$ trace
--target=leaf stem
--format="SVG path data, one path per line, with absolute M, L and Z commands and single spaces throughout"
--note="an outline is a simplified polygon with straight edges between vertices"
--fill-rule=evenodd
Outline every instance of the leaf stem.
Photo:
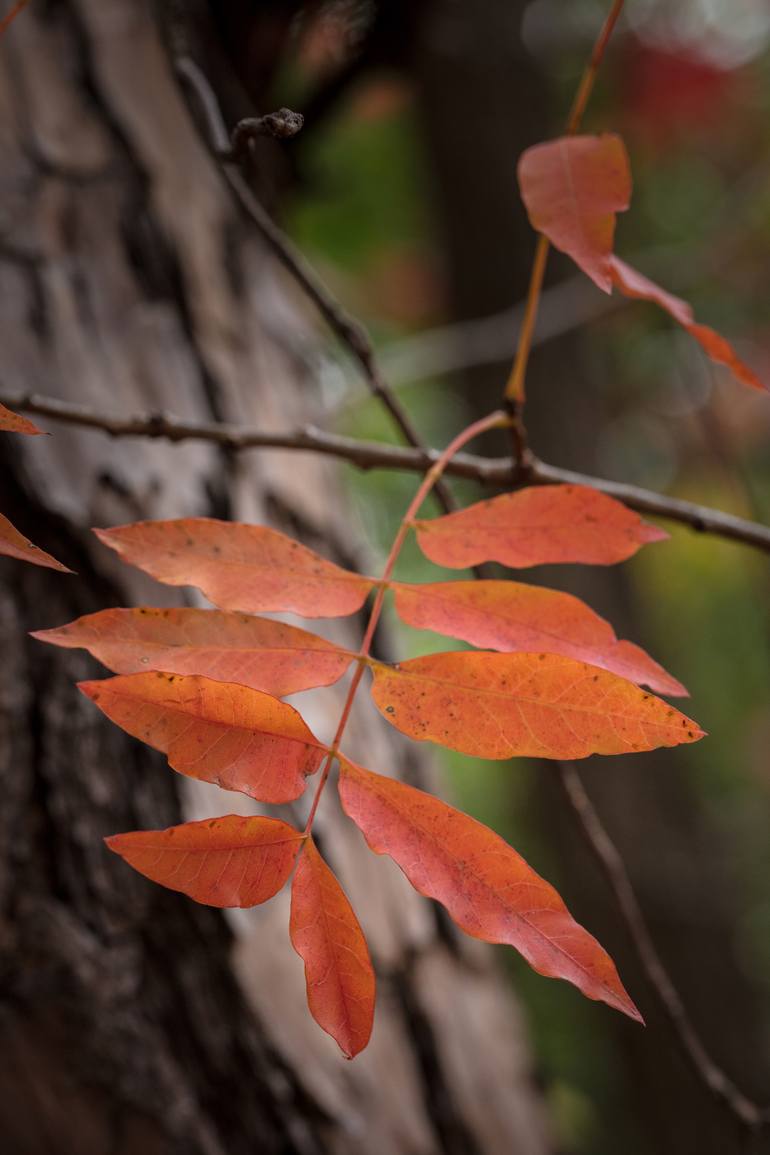
M 305 836 L 310 833 L 321 795 L 327 782 L 333 759 L 337 756 L 339 746 L 351 712 L 356 692 L 363 676 L 376 628 L 380 618 L 386 592 L 397 560 L 415 517 L 427 496 L 440 478 L 447 464 L 462 447 L 482 433 L 492 429 L 511 426 L 511 417 L 503 411 L 496 411 L 491 414 L 471 424 L 453 439 L 426 473 L 402 520 L 386 561 L 371 610 L 366 630 L 357 656 L 358 660 L 335 735 L 328 752 L 304 830 Z
M 513 366 L 506 386 L 504 395 L 507 401 L 522 405 L 525 399 L 525 379 L 550 246 L 546 237 L 540 233 L 533 261 L 523 321 Z M 611 35 L 623 8 L 624 0 L 614 0 L 596 41 L 589 61 L 584 71 L 570 111 L 565 130 L 566 135 L 573 135 L 578 131 Z

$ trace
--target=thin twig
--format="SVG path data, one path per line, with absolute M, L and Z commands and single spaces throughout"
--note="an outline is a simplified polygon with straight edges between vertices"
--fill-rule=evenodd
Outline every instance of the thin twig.
M 309 263 L 275 222 L 256 197 L 235 162 L 243 154 L 228 134 L 214 91 L 204 73 L 189 56 L 175 59 L 175 66 L 179 75 L 194 93 L 205 121 L 209 144 L 215 156 L 220 160 L 223 173 L 241 205 L 271 251 L 302 288 L 336 336 L 346 347 L 360 366 L 371 392 L 386 408 L 407 444 L 419 450 L 422 446 L 421 438 L 406 411 L 386 381 L 378 365 L 370 339 L 363 325 L 349 314 L 329 290 Z M 444 483 L 440 482 L 433 490 L 443 509 L 448 512 L 456 507 L 453 497 Z
M 686 1060 L 698 1079 L 707 1087 L 711 1094 L 727 1108 L 741 1125 L 755 1132 L 770 1123 L 770 1113 L 749 1099 L 728 1077 L 708 1054 L 656 949 L 620 854 L 607 832 L 585 789 L 577 771 L 571 764 L 557 763 L 558 780 L 570 808 L 577 820 L 590 850 L 597 862 L 614 896 L 625 926 L 631 938 L 647 979 L 652 986 Z
M 365 471 L 374 468 L 424 473 L 439 459 L 439 452 L 431 448 L 417 449 L 355 439 L 331 433 L 308 425 L 294 430 L 269 432 L 260 429 L 213 423 L 185 422 L 164 414 L 118 418 L 48 397 L 0 394 L 0 402 L 9 408 L 72 425 L 99 430 L 116 437 L 134 436 L 178 442 L 189 440 L 206 441 L 234 450 L 271 449 L 318 453 L 346 461 Z M 699 532 L 739 542 L 770 553 L 770 528 L 724 512 L 639 487 L 562 469 L 531 457 L 520 480 L 532 485 L 575 484 L 589 487 L 617 498 L 632 509 L 683 524 Z M 447 465 L 446 474 L 473 480 L 488 487 L 509 488 L 515 461 L 509 457 L 492 458 L 460 453 Z

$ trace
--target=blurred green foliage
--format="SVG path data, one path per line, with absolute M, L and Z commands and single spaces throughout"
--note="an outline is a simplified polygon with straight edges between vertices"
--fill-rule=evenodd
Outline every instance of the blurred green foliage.
M 646 641 L 656 657 L 691 688 L 694 714 L 710 733 L 709 739 L 678 754 L 702 797 L 706 812 L 733 852 L 727 869 L 741 894 L 741 965 L 770 995 L 770 842 L 766 836 L 770 787 L 770 620 L 767 607 L 766 558 L 740 547 L 674 528 L 669 544 L 642 552 L 627 569 L 646 620 Z M 761 177 L 770 141 L 770 59 L 766 51 L 752 63 L 745 125 L 726 142 L 702 123 L 696 133 L 681 133 L 673 147 L 638 129 L 625 95 L 623 71 L 611 68 L 592 108 L 591 127 L 624 129 L 632 154 L 635 188 L 632 210 L 618 227 L 618 248 L 625 256 L 648 255 L 650 267 L 672 291 L 686 291 L 702 318 L 735 335 L 767 332 L 767 299 L 757 255 L 770 239 L 770 185 Z M 749 516 L 767 517 L 770 507 L 770 429 L 763 399 L 748 395 L 705 364 L 691 342 L 650 306 L 626 307 L 592 329 L 590 350 L 613 418 L 602 435 L 607 446 L 606 473 Z M 348 300 L 382 341 L 406 332 L 393 317 L 372 313 L 366 280 L 383 254 L 395 248 L 431 251 L 430 191 L 411 107 L 401 100 L 382 116 L 357 114 L 353 99 L 316 135 L 304 160 L 309 182 L 291 211 L 290 224 L 296 241 L 345 285 Z M 545 983 L 510 951 L 502 953 L 530 1020 L 539 1066 L 562 1150 L 590 1155 L 644 1155 L 633 1129 L 608 1135 L 604 1119 L 622 1117 L 622 1092 L 607 1033 L 596 1027 L 597 1009 L 562 984 Z M 444 756 L 460 804 L 506 837 L 543 875 L 558 884 L 560 867 L 540 825 L 533 820 L 534 768 L 525 762 L 494 765 L 450 754 Z M 387 472 L 364 474 L 344 468 L 357 523 L 374 551 L 384 555 L 414 490 L 415 476 Z M 428 443 L 442 445 L 465 423 L 457 381 L 420 381 L 399 394 Z M 339 430 L 365 438 L 396 440 L 389 417 L 358 386 L 339 411 Z M 554 118 L 561 120 L 586 54 L 583 42 L 552 58 Z M 415 581 L 440 579 L 410 539 L 399 562 L 398 577 Z M 406 656 L 458 645 L 397 626 Z M 479 496 L 472 484 L 454 486 L 464 503 Z

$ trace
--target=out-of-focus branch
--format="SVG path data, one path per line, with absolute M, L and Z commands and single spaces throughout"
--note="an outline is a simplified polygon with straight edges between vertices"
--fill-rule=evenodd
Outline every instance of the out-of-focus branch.
M 364 470 L 375 468 L 423 473 L 435 463 L 440 453 L 430 448 L 417 449 L 355 439 L 331 433 L 309 425 L 290 431 L 268 432 L 260 429 L 213 423 L 185 422 L 161 413 L 123 418 L 112 416 L 47 397 L 0 394 L 0 402 L 11 409 L 41 416 L 66 424 L 95 429 L 117 437 L 136 436 L 180 442 L 187 440 L 207 441 L 233 450 L 278 449 L 318 453 L 344 460 Z M 535 485 L 570 484 L 587 486 L 612 496 L 637 511 L 675 521 L 699 532 L 733 540 L 770 553 L 770 527 L 717 510 L 639 487 L 562 469 L 531 456 L 519 476 L 520 482 Z M 446 473 L 492 487 L 509 488 L 516 464 L 511 457 L 490 458 L 461 452 L 449 463 Z
M 770 1110 L 762 1108 L 747 1097 L 711 1058 L 695 1028 L 654 944 L 619 851 L 611 839 L 589 797 L 575 767 L 569 764 L 557 763 L 557 770 L 560 786 L 589 848 L 610 888 L 627 931 L 631 938 L 647 979 L 653 989 L 688 1065 L 713 1096 L 725 1106 L 742 1126 L 755 1133 L 770 1123 Z
M 248 139 L 248 129 L 236 126 L 232 139 L 228 134 L 216 96 L 205 74 L 190 57 L 184 56 L 174 60 L 177 73 L 195 97 L 205 123 L 209 146 L 221 164 L 223 174 L 242 207 L 273 254 L 289 272 L 313 303 L 328 325 L 358 363 L 372 393 L 386 408 L 406 442 L 415 449 L 422 449 L 422 441 L 410 418 L 380 371 L 371 342 L 363 325 L 349 314 L 333 295 L 306 259 L 274 221 L 254 194 L 237 165 L 244 154 L 244 139 Z M 447 485 L 439 482 L 434 491 L 445 512 L 456 507 Z M 289 110 L 282 110 L 284 122 L 289 114 Z M 271 118 L 261 117 L 260 127 Z

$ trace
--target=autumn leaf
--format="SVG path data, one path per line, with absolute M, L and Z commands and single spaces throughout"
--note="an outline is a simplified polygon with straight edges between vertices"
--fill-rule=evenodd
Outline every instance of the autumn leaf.
M 73 572 L 50 555 L 35 545 L 15 528 L 7 518 L 0 514 L 0 554 L 33 563 L 39 566 L 53 569 L 60 572 L 69 573 Z
M 501 495 L 439 518 L 414 521 L 419 547 L 431 561 L 449 568 L 467 568 L 488 561 L 496 561 L 514 569 L 549 563 L 613 564 L 630 558 L 643 544 L 666 539 L 668 535 L 660 529 L 645 522 L 635 513 L 614 499 L 592 488 L 573 485 L 556 485 L 527 488 Z
M 373 663 L 373 698 L 382 715 L 398 729 L 418 741 L 429 740 L 473 756 L 495 759 L 523 756 L 573 760 L 595 754 L 623 754 L 693 742 L 704 736 L 697 724 L 661 700 L 616 675 L 572 659 L 551 654 L 466 652 L 452 652 L 421 657 L 392 666 Z
M 622 139 L 613 133 L 599 136 L 571 136 L 536 145 L 523 153 L 519 161 L 518 176 L 522 196 L 533 228 L 544 234 L 555 247 L 568 254 L 600 288 L 610 294 L 612 285 L 610 259 L 613 248 L 616 213 L 628 209 L 631 195 L 631 176 L 628 156 Z
M 112 609 L 85 616 L 58 628 L 33 632 L 34 638 L 66 648 L 84 648 L 111 670 L 122 675 L 155 669 L 178 674 L 199 674 L 218 681 L 238 683 L 280 697 L 338 681 L 348 667 L 354 655 L 311 633 L 273 620 L 232 612 L 186 608 L 160 609 L 144 607 L 135 609 Z
M 556 590 L 510 581 L 479 580 L 412 585 L 394 583 L 396 609 L 403 620 L 413 627 L 431 630 L 466 641 L 478 647 L 507 652 L 521 651 L 560 654 L 613 672 L 637 684 L 646 684 L 658 692 L 669 695 L 687 695 L 685 688 L 639 647 L 629 642 L 617 640 L 612 626 L 576 597 Z
M 196 585 L 219 608 L 248 612 L 289 611 L 311 618 L 344 616 L 360 610 L 374 582 L 337 566 L 282 533 L 266 527 L 199 518 L 166 521 L 147 521 L 114 528 L 94 531 L 102 542 L 118 552 L 123 560 L 147 572 L 158 580 L 174 586 Z
M 692 307 L 685 301 L 667 292 L 617 257 L 613 257 L 611 267 L 613 283 L 626 297 L 652 302 L 663 309 L 675 320 L 699 343 L 706 354 L 712 361 L 727 366 L 738 380 L 755 389 L 766 391 L 767 387 L 758 377 L 737 355 L 730 343 L 716 331 L 706 326 L 696 323 Z
M 602 1001 L 640 1022 L 642 1018 L 620 982 L 614 963 L 595 939 L 572 918 L 558 893 L 492 830 L 424 792 L 363 769 L 345 760 L 341 762 L 339 790 L 344 810 L 360 828 L 373 852 L 388 855 L 399 865 L 413 886 L 421 893 L 442 903 L 456 923 L 467 933 L 483 941 L 514 946 L 539 974 L 572 982 L 587 998 Z
M 264 802 L 279 803 L 295 800 L 303 793 L 306 776 L 316 773 L 325 752 L 294 708 L 266 694 L 241 685 L 217 682 L 206 678 L 154 672 L 80 683 L 79 688 L 113 721 L 130 734 L 166 754 L 173 769 L 188 776 L 239 791 Z
M 140 831 L 114 835 L 105 839 L 107 846 L 141 874 L 167 888 L 181 892 L 198 902 L 217 907 L 251 907 L 266 901 L 278 892 L 288 879 L 304 836 L 282 821 L 270 818 L 229 816 L 187 823 L 162 830 Z
M 308 1002 L 312 1015 L 322 1028 L 334 1038 L 347 1058 L 351 1059 L 366 1047 L 372 1030 L 375 998 L 375 978 L 365 938 L 351 906 L 334 874 L 321 857 L 312 840 L 308 838 L 302 851 L 292 885 L 290 932 L 293 947 L 304 961 Z
M 29 420 L 17 414 L 0 403 L 0 431 L 8 431 L 22 434 L 33 435 L 43 435 L 43 431 Z

